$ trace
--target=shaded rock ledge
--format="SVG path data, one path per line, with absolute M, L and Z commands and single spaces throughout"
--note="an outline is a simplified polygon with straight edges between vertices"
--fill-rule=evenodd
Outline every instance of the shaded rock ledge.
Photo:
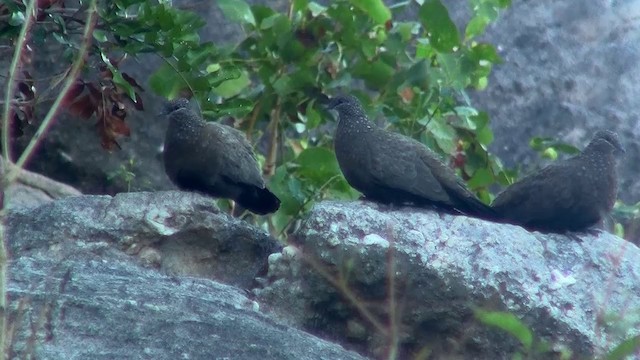
M 608 233 L 597 236 L 581 235 L 582 242 L 563 235 L 531 233 L 517 226 L 491 223 L 462 216 L 441 215 L 431 211 L 406 208 L 391 210 L 387 207 L 365 202 L 325 202 L 315 206 L 295 237 L 292 245 L 271 256 L 268 276 L 264 288 L 255 290 L 259 300 L 291 323 L 333 338 L 347 339 L 350 346 L 383 357 L 389 350 L 389 336 L 393 333 L 387 316 L 390 306 L 390 274 L 394 274 L 393 279 L 397 319 L 395 327 L 400 338 L 402 358 L 429 350 L 437 358 L 466 358 L 495 359 L 510 358 L 518 348 L 517 340 L 503 332 L 478 323 L 473 316 L 474 307 L 511 312 L 523 321 L 534 333 L 557 349 L 570 348 L 576 358 L 592 358 L 640 332 L 639 322 L 626 324 L 640 308 L 640 248 Z M 603 318 L 613 318 L 616 325 L 627 324 L 617 332 L 607 327 Z M 337 290 L 335 284 L 346 284 L 346 290 Z M 358 309 L 347 298 L 357 299 Z M 326 281 L 327 277 L 334 279 L 333 286 Z M 389 272 L 389 264 L 393 264 L 394 271 Z
M 123 194 L 116 196 L 77 196 L 48 203 L 34 209 L 22 208 L 9 213 L 4 225 L 11 254 L 9 273 L 9 326 L 11 337 L 11 358 L 68 359 L 358 359 L 366 358 L 284 324 L 259 312 L 260 305 L 247 297 L 245 290 L 206 279 L 197 279 L 189 276 L 213 278 L 246 287 L 265 264 L 268 254 L 279 249 L 277 242 L 255 227 L 220 212 L 208 198 L 194 194 L 177 192 Z

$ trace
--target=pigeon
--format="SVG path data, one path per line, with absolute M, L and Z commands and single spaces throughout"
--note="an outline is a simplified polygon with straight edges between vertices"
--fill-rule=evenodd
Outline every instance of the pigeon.
M 617 194 L 616 156 L 625 152 L 616 134 L 606 130 L 597 131 L 591 141 L 581 153 L 571 158 L 556 162 L 519 180 L 500 193 L 492 203 L 493 208 L 505 222 L 519 225 L 531 231 L 559 233 L 585 231 L 602 220 L 613 208 Z
M 241 206 L 256 214 L 264 215 L 278 211 L 280 201 L 266 186 L 251 145 L 242 132 L 229 126 L 205 121 L 188 107 L 188 99 L 181 98 L 167 103 L 164 110 L 169 119 L 169 125 L 166 133 L 163 158 L 166 173 L 170 179 L 179 189 L 198 192 L 215 197 L 232 199 Z
M 434 207 L 453 213 L 461 213 L 480 218 L 491 220 L 495 218 L 495 211 L 482 202 L 466 187 L 464 182 L 447 166 L 438 159 L 437 155 L 421 143 L 409 137 L 379 128 L 368 119 L 358 99 L 352 95 L 341 95 L 331 99 L 327 105 L 328 109 L 338 111 L 338 123 L 334 141 L 335 151 L 339 166 L 348 183 L 371 201 L 386 204 L 411 205 L 423 207 Z

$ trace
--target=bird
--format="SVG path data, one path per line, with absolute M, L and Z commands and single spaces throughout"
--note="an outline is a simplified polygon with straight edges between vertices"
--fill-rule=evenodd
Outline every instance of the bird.
M 606 130 L 600 130 L 595 133 L 593 138 L 580 154 L 568 159 L 556 162 L 540 170 L 525 177 L 508 187 L 494 199 L 492 207 L 505 222 L 521 226 L 528 230 L 549 233 L 562 233 L 587 231 L 602 220 L 613 208 L 617 194 L 616 157 L 625 152 L 616 133 Z
M 183 97 L 165 103 L 164 112 L 169 118 L 169 124 L 166 132 L 163 157 L 165 171 L 172 183 L 182 190 L 198 192 L 214 197 L 232 199 L 241 206 L 256 214 L 263 215 L 277 211 L 280 205 L 280 200 L 266 186 L 253 150 L 243 133 L 232 127 L 212 122 L 206 122 L 201 117 L 188 107 L 189 101 Z
M 369 120 L 357 97 L 349 94 L 334 96 L 327 105 L 327 109 L 336 111 L 338 115 L 338 123 L 334 139 L 335 152 L 339 167 L 348 183 L 363 194 L 366 199 L 379 203 L 395 205 L 411 205 L 423 207 L 433 207 L 454 213 L 460 213 L 489 220 L 494 219 L 495 213 L 490 207 L 482 202 L 466 187 L 464 182 L 447 166 L 438 159 L 437 155 L 420 142 L 409 137 L 380 128 Z

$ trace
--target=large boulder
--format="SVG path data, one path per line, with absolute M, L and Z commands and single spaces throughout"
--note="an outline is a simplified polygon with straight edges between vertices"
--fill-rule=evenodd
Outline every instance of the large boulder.
M 270 257 L 269 273 L 263 288 L 255 290 L 258 297 L 282 318 L 307 330 L 346 339 L 351 345 L 377 357 L 385 357 L 393 347 L 395 337 L 399 344 L 400 358 L 410 358 L 428 350 L 436 358 L 508 359 L 521 348 L 514 337 L 479 322 L 474 318 L 474 309 L 506 311 L 515 315 L 540 339 L 547 341 L 558 351 L 563 347 L 571 349 L 574 358 L 591 358 L 604 353 L 627 338 L 640 334 L 640 326 L 637 322 L 625 323 L 626 315 L 640 308 L 640 249 L 631 243 L 607 233 L 596 236 L 584 234 L 564 235 L 531 233 L 517 226 L 492 223 L 476 219 L 408 208 L 393 209 L 365 202 L 324 202 L 315 206 L 307 220 L 293 238 L 293 244 Z M 551 353 L 544 353 L 538 358 L 551 358 Z
M 7 221 L 8 226 L 9 250 L 11 254 L 19 254 L 28 249 L 37 247 L 43 244 L 77 240 L 92 246 L 113 247 L 136 257 L 144 264 L 175 275 L 203 277 L 246 288 L 250 287 L 255 276 L 265 269 L 267 256 L 281 247 L 279 243 L 263 231 L 239 219 L 232 217 L 218 209 L 211 198 L 193 193 L 177 191 L 125 193 L 113 197 L 85 195 L 65 198 L 27 211 L 12 212 Z
M 247 297 L 246 290 L 266 263 L 267 255 L 279 249 L 278 243 L 259 229 L 220 212 L 208 198 L 196 194 L 171 192 L 133 193 L 115 196 L 76 196 L 46 203 L 38 207 L 18 207 L 8 212 L 4 228 L 11 259 L 8 271 L 10 358 L 77 359 L 117 358 L 196 359 L 365 359 L 360 355 L 291 327 L 261 313 L 259 304 Z M 237 287 L 222 284 L 209 279 L 217 279 Z

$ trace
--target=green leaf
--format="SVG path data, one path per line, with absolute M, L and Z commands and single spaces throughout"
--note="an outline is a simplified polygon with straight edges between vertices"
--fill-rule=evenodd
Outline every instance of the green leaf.
M 306 119 L 307 119 L 306 123 L 307 129 L 314 129 L 320 125 L 321 121 L 321 117 L 320 113 L 315 110 L 313 106 L 314 104 L 313 102 L 309 102 L 307 107 L 306 110 Z
M 302 191 L 302 185 L 299 180 L 289 174 L 285 165 L 281 165 L 276 168 L 275 173 L 271 178 L 269 182 L 269 188 L 281 201 L 279 212 L 290 215 L 295 215 L 301 207 L 305 199 L 305 195 Z M 283 222 L 283 226 L 289 221 Z
M 20 26 L 24 23 L 25 19 L 24 13 L 20 11 L 17 11 L 12 13 L 8 21 L 9 25 L 14 26 Z
M 317 16 L 326 12 L 327 11 L 327 7 L 321 5 L 315 2 L 311 2 L 308 4 L 308 8 L 311 13 L 313 17 L 317 17 Z
M 353 5 L 366 13 L 373 20 L 378 24 L 382 25 L 391 19 L 391 11 L 387 7 L 382 0 L 349 0 Z
M 434 118 L 428 123 L 427 128 L 432 135 L 438 147 L 448 154 L 454 153 L 457 147 L 455 129 L 449 125 L 444 122 L 442 118 Z
M 371 62 L 364 60 L 354 65 L 352 71 L 353 76 L 359 78 L 364 79 L 367 86 L 373 89 L 381 89 L 385 87 L 394 73 L 395 69 L 381 60 Z
M 208 102 L 201 103 L 203 117 L 214 119 L 224 116 L 236 117 L 240 118 L 245 116 L 251 112 L 253 108 L 253 102 L 247 99 L 238 98 L 227 99 L 219 104 Z
M 493 142 L 494 138 L 493 132 L 491 130 L 489 126 L 485 126 L 480 129 L 476 134 L 478 142 L 483 145 L 487 146 Z
M 246 23 L 255 26 L 256 22 L 253 14 L 249 5 L 245 1 L 241 0 L 218 0 L 218 5 L 221 9 L 225 16 L 230 20 L 235 21 L 241 23 Z
M 292 9 L 294 13 L 297 12 L 303 12 L 307 7 L 309 3 L 309 1 L 307 0 L 293 0 L 292 5 Z
M 184 81 L 174 69 L 168 65 L 165 64 L 159 68 L 156 72 L 153 73 L 149 79 L 149 84 L 152 90 L 161 96 L 168 98 L 173 98 L 177 96 L 181 90 L 187 87 L 187 85 Z
M 483 188 L 488 186 L 494 183 L 494 177 L 490 170 L 486 168 L 479 168 L 468 181 L 467 184 L 470 189 L 474 189 Z
M 609 360 L 623 360 L 632 355 L 636 351 L 640 348 L 640 335 L 636 336 L 626 340 L 617 346 L 612 350 L 608 353 L 604 359 Z
M 503 7 L 501 8 L 506 8 L 511 6 L 512 0 L 497 0 L 498 6 Z
M 98 29 L 94 29 L 93 33 L 93 37 L 99 42 L 106 42 L 108 39 L 105 31 Z
M 456 26 L 451 19 L 447 10 L 440 0 L 425 0 L 419 11 L 419 16 L 422 24 L 429 34 L 429 38 L 431 43 L 434 48 L 441 52 L 452 52 L 455 48 L 460 46 L 460 37 Z
M 212 89 L 213 92 L 220 96 L 227 98 L 235 96 L 239 94 L 246 88 L 250 85 L 251 81 L 250 82 L 249 76 L 245 69 L 241 71 L 238 76 L 222 82 L 220 83 Z
M 471 39 L 483 33 L 486 27 L 489 23 L 489 19 L 483 16 L 474 16 L 468 23 L 465 30 L 465 36 L 467 39 Z
M 330 150 L 326 148 L 316 147 L 311 147 L 302 151 L 296 159 L 296 162 L 299 166 L 297 173 L 302 176 L 310 180 L 315 186 L 319 187 L 323 185 L 325 181 L 336 175 L 340 174 L 340 170 L 334 153 Z
M 476 318 L 484 324 L 496 327 L 507 332 L 519 340 L 523 346 L 528 352 L 531 348 L 533 343 L 533 334 L 527 326 L 513 314 L 505 312 L 495 312 L 491 311 L 477 310 L 475 313 Z

